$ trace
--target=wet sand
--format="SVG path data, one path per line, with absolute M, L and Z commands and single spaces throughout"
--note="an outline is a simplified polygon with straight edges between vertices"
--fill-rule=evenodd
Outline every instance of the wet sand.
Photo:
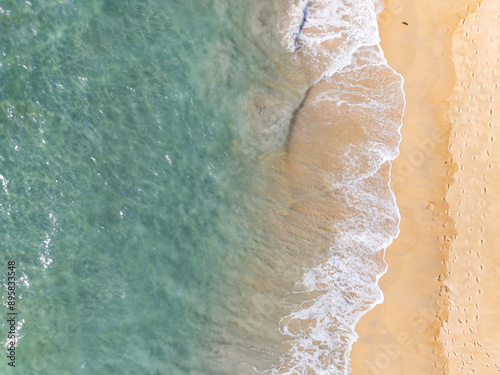
M 495 251 L 499 236 L 496 228 L 500 218 L 496 196 L 500 190 L 500 153 L 497 146 L 499 129 L 497 94 L 500 54 L 498 44 L 500 6 L 493 0 L 484 0 L 479 8 L 478 1 L 415 2 L 394 0 L 387 2 L 387 9 L 380 14 L 379 21 L 383 48 L 390 65 L 404 76 L 407 105 L 403 121 L 401 154 L 393 163 L 392 184 L 402 216 L 400 237 L 387 250 L 388 273 L 379 281 L 386 300 L 362 318 L 356 329 L 360 337 L 352 349 L 352 375 L 371 374 L 495 374 L 500 372 L 500 346 L 495 338 L 499 327 L 500 292 L 496 286 L 500 265 L 500 254 Z

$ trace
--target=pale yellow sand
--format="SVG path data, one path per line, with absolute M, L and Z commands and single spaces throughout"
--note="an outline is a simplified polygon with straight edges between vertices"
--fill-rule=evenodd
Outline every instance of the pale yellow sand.
M 443 294 L 441 276 L 445 271 L 443 260 L 448 256 L 449 240 L 453 232 L 450 219 L 446 215 L 447 205 L 444 201 L 447 184 L 451 183 L 451 177 L 447 175 L 451 162 L 447 141 L 451 125 L 447 120 L 447 106 L 444 101 L 450 93 L 453 86 L 452 62 L 450 58 L 450 40 L 453 23 L 458 23 L 458 17 L 451 21 L 445 4 L 423 1 L 394 2 L 381 16 L 382 46 L 390 65 L 404 76 L 407 105 L 403 121 L 401 153 L 393 164 L 392 183 L 402 215 L 400 236 L 387 251 L 388 273 L 379 281 L 386 300 L 363 317 L 356 329 L 360 337 L 353 348 L 351 365 L 353 375 L 378 374 L 444 374 L 447 365 L 442 344 L 438 340 L 441 323 L 439 317 L 446 313 L 446 299 Z
M 392 186 L 396 194 L 402 217 L 400 236 L 387 251 L 388 273 L 379 281 L 386 300 L 363 318 L 357 328 L 360 338 L 354 346 L 352 356 L 352 374 L 491 374 L 500 372 L 500 346 L 497 338 L 500 326 L 500 291 L 498 274 L 500 267 L 499 237 L 500 213 L 500 151 L 497 144 L 500 131 L 498 97 L 500 5 L 494 0 L 484 0 L 477 10 L 478 1 L 429 1 L 387 0 L 387 9 L 380 16 L 382 45 L 390 64 L 404 76 L 407 102 L 400 156 L 394 163 Z
M 450 311 L 441 336 L 449 362 L 450 373 L 477 374 L 500 374 L 500 286 L 499 281 L 500 257 L 500 151 L 498 143 L 500 136 L 500 106 L 498 93 L 500 68 L 500 2 L 493 0 L 484 0 L 479 9 L 461 22 L 453 38 L 453 57 L 456 70 L 457 80 L 454 91 L 449 99 L 450 107 L 449 115 L 453 125 L 450 141 L 450 148 L 458 168 L 447 196 L 450 207 L 450 216 L 455 223 L 456 235 L 452 243 L 449 261 L 447 267 L 449 274 L 445 284 L 449 286 Z

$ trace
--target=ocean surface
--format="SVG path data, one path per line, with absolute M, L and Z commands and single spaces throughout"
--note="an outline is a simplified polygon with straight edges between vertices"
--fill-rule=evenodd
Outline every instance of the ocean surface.
M 71 0 L 1 1 L 0 6 L 0 274 L 2 290 L 0 374 L 215 374 L 349 374 L 349 352 L 356 337 L 354 328 L 361 315 L 384 298 L 376 283 L 385 270 L 384 251 L 398 232 L 399 213 L 389 186 L 390 161 L 397 156 L 403 106 L 402 79 L 386 63 L 380 48 L 376 15 L 380 7 L 371 0 L 254 1 L 204 0 L 98 0 L 77 2 Z M 13 315 L 15 319 L 14 339 L 9 337 Z

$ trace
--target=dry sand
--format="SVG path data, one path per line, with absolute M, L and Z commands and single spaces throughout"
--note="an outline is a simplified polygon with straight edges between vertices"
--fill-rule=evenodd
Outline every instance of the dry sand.
M 363 317 L 357 327 L 360 337 L 352 349 L 352 375 L 377 374 L 500 374 L 500 344 L 497 338 L 500 325 L 500 288 L 496 287 L 500 265 L 500 253 L 495 250 L 499 242 L 500 202 L 496 199 L 500 191 L 500 149 L 495 144 L 500 138 L 499 106 L 495 99 L 498 88 L 500 25 L 500 4 L 495 0 L 474 1 L 462 0 L 426 1 L 386 0 L 387 9 L 379 17 L 382 46 L 390 65 L 405 77 L 406 106 L 400 156 L 393 164 L 392 183 L 402 215 L 400 236 L 387 251 L 388 273 L 379 281 L 386 300 Z
M 457 80 L 453 93 L 448 100 L 450 104 L 449 116 L 453 125 L 450 141 L 450 149 L 458 168 L 447 196 L 450 206 L 449 215 L 454 222 L 457 233 L 452 242 L 447 269 L 449 274 L 445 282 L 449 289 L 450 304 L 448 321 L 444 325 L 441 337 L 449 363 L 450 373 L 479 374 L 500 374 L 500 293 L 498 274 L 500 267 L 499 239 L 500 209 L 499 193 L 500 189 L 500 151 L 498 144 L 500 133 L 500 107 L 498 95 L 500 64 L 500 3 L 495 0 L 484 0 L 476 11 L 461 22 L 453 38 L 453 56 Z

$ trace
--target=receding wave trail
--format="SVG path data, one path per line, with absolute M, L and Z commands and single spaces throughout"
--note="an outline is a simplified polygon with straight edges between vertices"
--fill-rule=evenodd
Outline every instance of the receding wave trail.
M 305 268 L 301 282 L 296 284 L 296 291 L 288 291 L 300 302 L 290 305 L 289 312 L 280 322 L 280 332 L 287 337 L 287 352 L 282 355 L 278 365 L 264 372 L 268 374 L 346 374 L 350 372 L 349 361 L 351 347 L 356 338 L 355 325 L 364 313 L 383 300 L 383 295 L 377 284 L 386 267 L 383 253 L 399 232 L 400 215 L 390 185 L 390 163 L 398 154 L 404 99 L 402 77 L 388 66 L 379 44 L 376 5 L 372 0 L 303 0 L 294 2 L 280 25 L 284 45 L 307 73 L 312 84 L 292 120 L 284 154 L 279 166 L 278 191 L 288 191 L 281 229 L 290 234 L 276 241 L 276 247 L 303 249 L 323 243 L 328 249 L 316 251 L 316 264 Z

